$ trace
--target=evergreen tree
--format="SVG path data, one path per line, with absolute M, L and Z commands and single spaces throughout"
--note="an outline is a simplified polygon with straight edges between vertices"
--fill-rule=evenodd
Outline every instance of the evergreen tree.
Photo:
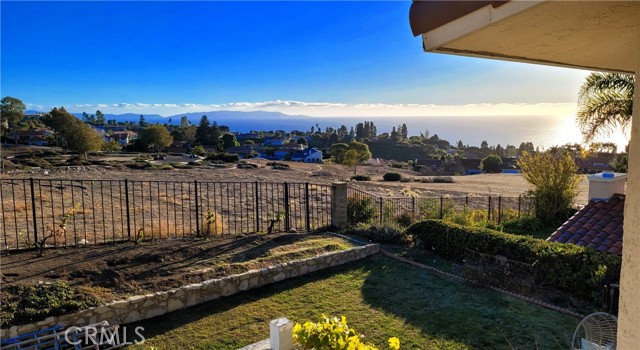
M 199 124 L 199 125 L 196 130 L 196 136 L 195 134 L 196 142 L 200 145 L 211 145 L 211 141 L 209 136 L 211 127 L 210 123 L 206 115 L 203 115 Z

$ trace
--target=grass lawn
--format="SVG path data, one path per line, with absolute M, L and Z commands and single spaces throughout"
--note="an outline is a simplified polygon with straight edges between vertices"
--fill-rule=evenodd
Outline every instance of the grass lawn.
M 366 335 L 367 340 L 385 349 L 388 337 L 398 336 L 404 349 L 567 349 L 578 320 L 574 318 L 517 300 L 489 290 L 481 289 L 437 275 L 429 271 L 413 267 L 380 255 L 376 255 L 348 265 L 330 269 L 255 290 L 228 297 L 132 325 L 144 327 L 145 344 L 135 349 L 148 349 L 153 346 L 159 349 L 236 349 L 268 337 L 270 320 L 284 315 L 295 322 L 316 321 L 322 313 L 329 315 L 345 315 L 350 325 Z

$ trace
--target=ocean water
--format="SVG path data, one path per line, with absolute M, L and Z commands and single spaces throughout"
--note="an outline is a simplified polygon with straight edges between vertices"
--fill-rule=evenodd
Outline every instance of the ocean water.
M 391 132 L 392 127 L 405 123 L 410 135 L 418 135 L 428 130 L 430 135 L 437 134 L 441 139 L 445 139 L 452 143 L 462 140 L 465 145 L 479 146 L 484 139 L 491 145 L 501 144 L 503 147 L 509 144 L 517 146 L 522 142 L 531 142 L 542 149 L 569 143 L 582 143 L 582 135 L 573 117 L 532 116 L 528 117 L 519 116 L 511 117 L 373 117 L 369 118 L 355 117 L 294 117 L 280 118 L 276 120 L 263 119 L 239 120 L 226 119 L 218 120 L 218 124 L 230 126 L 232 131 L 246 132 L 253 130 L 310 130 L 311 126 L 319 125 L 322 130 L 328 127 L 337 128 L 344 124 L 348 128 L 366 120 L 373 121 L 376 126 L 378 133 Z M 611 141 L 617 143 L 619 149 L 623 149 L 629 140 L 620 132 L 604 138 L 600 141 Z

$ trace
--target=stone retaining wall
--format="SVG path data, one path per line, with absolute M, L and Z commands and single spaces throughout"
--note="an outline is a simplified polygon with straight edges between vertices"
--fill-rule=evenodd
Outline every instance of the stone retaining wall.
M 49 317 L 41 321 L 0 330 L 0 335 L 3 339 L 59 325 L 66 326 L 83 326 L 105 320 L 114 325 L 119 325 L 147 319 L 237 293 L 342 264 L 360 259 L 379 252 L 379 247 L 376 243 L 358 247 L 346 250 L 328 253 L 314 257 L 276 265 L 258 270 L 254 270 L 239 274 L 188 285 L 167 291 L 137 296 L 96 307 L 61 316 Z

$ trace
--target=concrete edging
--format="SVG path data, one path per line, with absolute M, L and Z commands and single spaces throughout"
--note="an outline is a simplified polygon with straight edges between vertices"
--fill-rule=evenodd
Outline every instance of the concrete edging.
M 151 318 L 230 295 L 249 290 L 339 265 L 358 260 L 379 252 L 379 244 L 369 244 L 349 249 L 328 253 L 305 259 L 297 260 L 243 273 L 205 281 L 180 287 L 166 291 L 134 296 L 126 299 L 65 315 L 48 317 L 43 320 L 0 330 L 0 337 L 3 339 L 52 327 L 56 325 L 80 327 L 105 320 L 112 324 L 119 325 Z

